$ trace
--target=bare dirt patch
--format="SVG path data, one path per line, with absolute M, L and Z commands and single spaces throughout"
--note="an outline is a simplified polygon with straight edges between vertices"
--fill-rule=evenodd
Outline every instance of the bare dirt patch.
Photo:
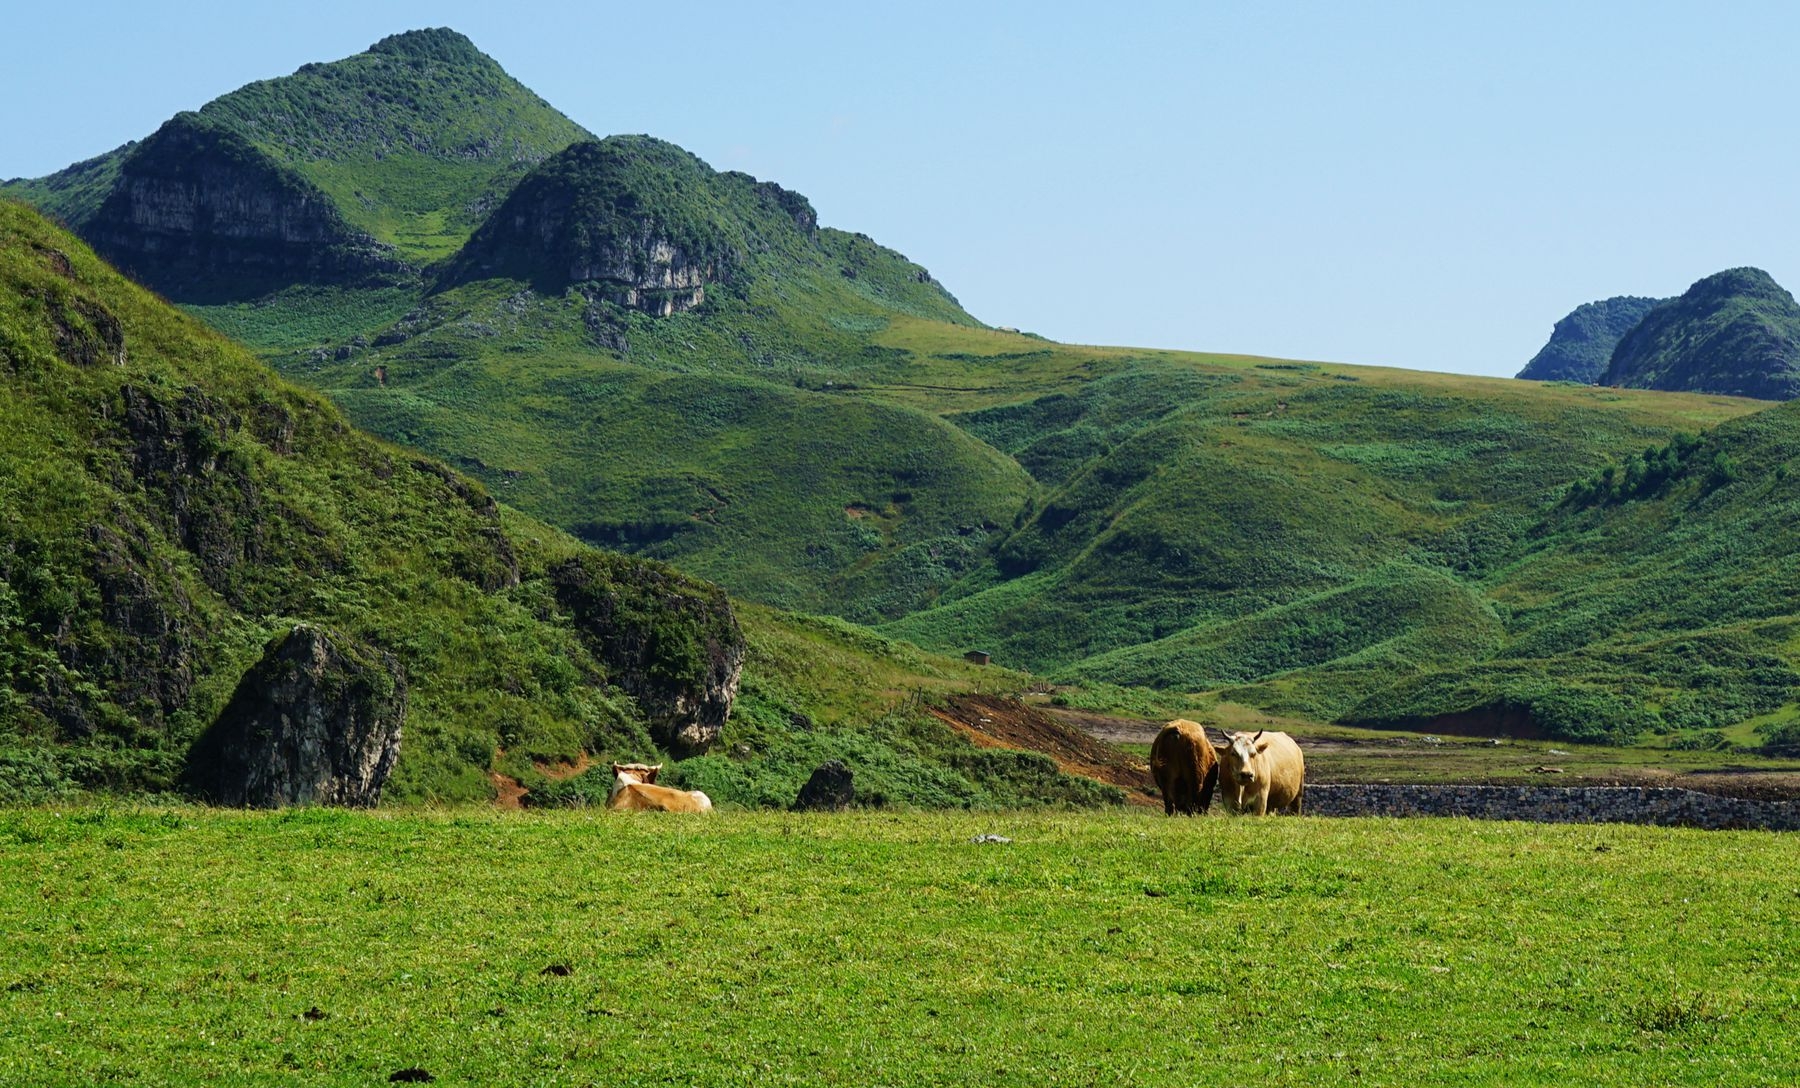
M 528 791 L 518 780 L 497 772 L 490 772 L 488 776 L 495 790 L 494 806 L 505 809 L 522 809 L 522 799 Z
M 1033 751 L 1050 757 L 1063 772 L 1095 779 L 1123 789 L 1129 804 L 1159 805 L 1146 762 L 1085 731 L 1015 700 L 983 695 L 956 695 L 948 697 L 943 707 L 930 707 L 930 712 L 979 745 Z

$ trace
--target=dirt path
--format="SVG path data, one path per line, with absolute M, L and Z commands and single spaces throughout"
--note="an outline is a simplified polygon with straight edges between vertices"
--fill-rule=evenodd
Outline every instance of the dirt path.
M 1159 805 L 1146 763 L 1118 749 L 1111 743 L 1035 708 L 1009 699 L 982 695 L 950 696 L 943 707 L 930 707 L 932 713 L 979 745 L 1036 751 L 1054 760 L 1062 771 L 1098 780 L 1123 789 L 1129 804 Z

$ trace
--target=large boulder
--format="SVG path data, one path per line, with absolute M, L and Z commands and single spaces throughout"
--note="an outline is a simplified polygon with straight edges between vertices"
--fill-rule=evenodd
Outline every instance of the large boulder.
M 559 564 L 550 572 L 558 601 L 570 612 L 580 636 L 608 672 L 607 679 L 635 698 L 655 743 L 681 758 L 704 753 L 715 742 L 725 722 L 738 689 L 747 645 L 723 589 L 687 576 L 663 564 L 592 551 Z
M 842 761 L 833 759 L 817 767 L 797 795 L 794 808 L 801 811 L 816 810 L 835 811 L 849 808 L 855 801 L 853 773 Z
M 398 754 L 408 695 L 400 667 L 393 657 L 317 626 L 302 624 L 269 643 L 261 660 L 243 677 L 229 703 L 189 756 L 189 782 L 199 794 L 216 804 L 255 807 L 307 804 L 374 807 Z

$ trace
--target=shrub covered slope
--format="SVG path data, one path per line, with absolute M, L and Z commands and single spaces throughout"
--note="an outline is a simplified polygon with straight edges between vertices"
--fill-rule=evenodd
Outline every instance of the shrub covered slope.
M 410 698 L 399 762 L 386 796 L 400 800 L 489 798 L 497 771 L 549 789 L 541 767 L 591 756 L 654 757 L 657 707 L 671 686 L 704 684 L 739 627 L 719 590 L 656 563 L 600 553 L 497 504 L 480 485 L 440 465 L 358 434 L 322 399 L 277 380 L 244 350 L 122 279 L 76 240 L 17 203 L 0 205 L 0 618 L 0 800 L 50 799 L 80 789 L 173 790 L 190 751 L 271 640 L 303 621 L 330 628 L 399 661 Z M 970 684 L 974 670 L 827 623 L 759 612 L 739 711 L 714 758 L 689 770 L 726 801 L 790 800 L 812 759 L 855 753 L 869 769 L 864 788 L 896 802 L 957 805 L 1117 800 L 1112 791 L 1067 779 L 1036 757 L 980 754 L 902 703 L 914 692 Z M 837 663 L 831 684 L 811 674 L 818 657 Z

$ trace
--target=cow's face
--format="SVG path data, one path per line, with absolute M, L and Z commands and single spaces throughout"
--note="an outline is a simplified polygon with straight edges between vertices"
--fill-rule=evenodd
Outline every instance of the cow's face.
M 1257 757 L 1267 748 L 1268 742 L 1263 739 L 1263 730 L 1254 734 L 1242 733 L 1227 733 L 1228 745 L 1221 754 L 1231 763 L 1233 772 L 1239 781 L 1247 785 L 1257 782 L 1260 761 Z

